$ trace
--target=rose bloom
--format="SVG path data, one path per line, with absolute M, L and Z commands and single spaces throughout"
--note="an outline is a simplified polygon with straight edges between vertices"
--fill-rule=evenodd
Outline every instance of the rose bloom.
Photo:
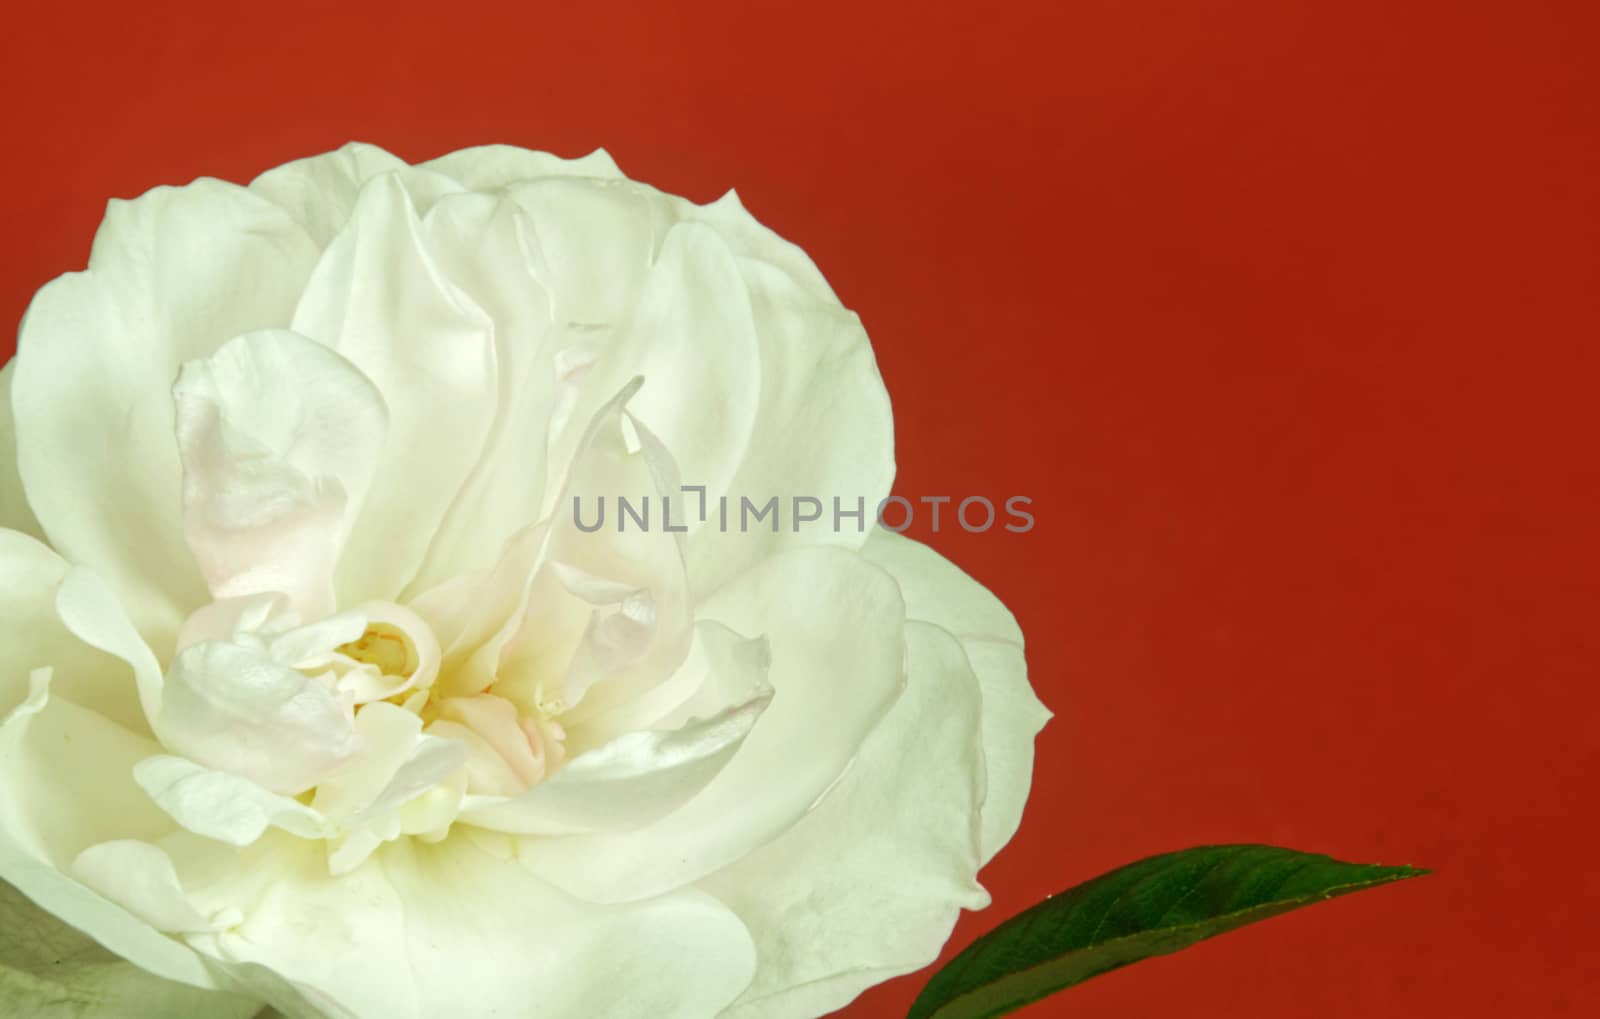
M 412 167 L 377 148 L 355 145 L 272 170 L 245 187 L 207 179 L 111 204 L 85 270 L 55 279 L 34 298 L 4 376 L 0 472 L 1 876 L 18 890 L 7 937 L 27 940 L 26 924 L 81 931 L 146 990 L 118 1014 L 182 1014 L 394 1017 L 812 1017 L 839 1008 L 872 984 L 932 962 L 960 911 L 988 903 L 975 875 L 1016 830 L 1030 781 L 1033 737 L 1048 717 L 1027 683 L 1021 633 L 1000 601 L 928 548 L 872 525 L 894 475 L 891 410 L 865 332 L 804 254 L 753 220 L 733 194 L 703 207 L 626 179 L 603 151 L 574 161 L 508 147 L 472 148 Z M 826 525 L 723 527 L 681 485 L 704 486 L 706 501 L 820 498 Z M 615 501 L 676 496 L 674 527 L 616 527 Z M 599 530 L 576 527 L 573 503 L 613 511 Z M 866 519 L 830 520 L 834 498 Z

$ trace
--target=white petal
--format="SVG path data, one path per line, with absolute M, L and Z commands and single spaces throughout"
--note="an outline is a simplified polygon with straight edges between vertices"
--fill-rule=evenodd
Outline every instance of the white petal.
M 133 769 L 134 778 L 156 804 L 187 830 L 231 845 L 244 846 L 257 841 L 269 826 L 281 828 L 304 838 L 322 838 L 326 825 L 318 812 L 293 799 L 270 792 L 250 780 L 232 774 L 206 769 L 186 759 L 158 754 L 140 761 Z
M 418 164 L 419 168 L 443 174 L 476 191 L 498 190 L 515 183 L 542 177 L 573 176 L 617 179 L 623 176 L 607 151 L 602 148 L 576 159 L 566 159 L 550 154 L 507 145 L 486 145 L 467 148 Z
M 184 621 L 177 638 L 176 651 L 181 652 L 194 645 L 209 641 L 255 642 L 265 647 L 266 641 L 262 636 L 293 629 L 299 620 L 299 615 L 292 608 L 286 595 L 273 592 L 214 601 L 198 609 Z
M 466 840 L 452 839 L 435 846 L 398 842 L 352 873 L 331 879 L 319 859 L 305 858 L 288 870 L 289 856 L 279 856 L 280 870 L 235 933 L 217 935 L 204 942 L 247 980 L 256 975 L 236 964 L 257 963 L 357 1019 L 425 1019 L 459 1014 L 468 1002 L 471 1014 L 519 1019 L 702 1019 L 716 1014 L 744 988 L 755 965 L 748 935 L 731 913 L 710 897 L 690 890 L 626 908 L 593 908 L 567 899 L 522 868 L 486 855 Z
M 462 806 L 462 821 L 491 829 L 524 834 L 562 834 L 591 831 L 626 830 L 642 827 L 675 810 L 701 791 L 732 757 L 770 701 L 770 691 L 707 717 L 688 720 L 672 730 L 632 732 L 570 760 L 556 774 L 514 798 L 470 797 Z
M 668 231 L 640 286 L 633 309 L 587 374 L 572 413 L 578 421 L 587 420 L 609 396 L 637 375 L 644 384 L 627 409 L 673 453 L 685 484 L 703 487 L 712 500 L 727 489 L 744 458 L 757 421 L 763 367 L 758 323 L 753 319 L 747 287 L 736 259 L 716 232 L 697 224 L 678 224 Z M 700 493 L 669 490 L 674 527 L 687 526 L 691 534 L 703 524 Z M 558 436 L 551 457 L 553 465 L 568 463 L 578 443 L 577 428 L 569 428 L 566 435 Z M 556 512 L 570 512 L 569 506 L 556 506 Z
M 547 177 L 510 185 L 505 192 L 529 215 L 549 278 L 541 280 L 552 299 L 552 314 L 557 322 L 597 325 L 620 324 L 633 306 L 660 241 L 686 203 L 625 179 L 606 180 L 581 177 Z
M 122 682 L 120 690 L 91 705 L 97 710 L 117 706 L 130 693 L 136 694 L 144 719 L 144 725 L 131 724 L 124 709 L 107 714 L 137 732 L 153 731 L 159 710 L 164 686 L 159 663 L 154 653 L 141 637 L 115 595 L 98 576 L 83 568 L 75 567 L 69 571 L 56 592 L 55 609 L 62 623 L 82 643 L 120 660 L 132 673 L 132 683 Z M 111 673 L 120 678 L 125 675 L 121 668 L 114 668 Z M 100 665 L 93 674 L 100 675 L 106 666 Z
M 682 666 L 668 679 L 635 698 L 618 705 L 585 722 L 565 724 L 568 747 L 578 751 L 603 744 L 626 733 L 650 729 L 671 730 L 692 719 L 709 717 L 732 707 L 766 696 L 772 691 L 768 678 L 771 665 L 771 648 L 766 638 L 744 638 L 720 623 L 704 619 L 696 624 L 690 651 Z
M 496 683 L 496 693 L 530 710 L 537 704 L 581 704 L 578 715 L 614 702 L 627 702 L 672 674 L 688 649 L 691 618 L 678 535 L 656 528 L 584 532 L 564 513 L 515 537 L 495 570 L 483 578 L 476 591 L 431 592 L 415 605 L 419 612 L 462 617 L 449 625 L 458 633 L 447 648 L 441 673 L 446 692 L 458 696 L 477 693 Z M 669 489 L 673 466 L 655 438 L 642 428 L 626 429 L 624 406 L 636 387 L 625 387 L 596 414 L 561 490 L 563 504 L 613 502 L 621 495 L 636 505 Z M 458 615 L 445 603 L 466 598 L 473 601 L 472 611 Z
M 697 798 L 661 821 L 635 832 L 524 840 L 522 857 L 541 874 L 582 897 L 594 901 L 630 901 L 689 883 L 740 858 L 792 825 L 839 776 L 898 694 L 903 680 L 903 606 L 892 578 L 852 553 L 833 548 L 793 548 L 731 582 L 702 608 L 702 614 L 740 633 L 765 635 L 770 642 L 773 701 L 738 752 Z
M 87 886 L 116 902 L 158 930 L 183 933 L 214 930 L 217 924 L 199 913 L 185 895 L 172 862 L 157 846 L 139 840 L 114 840 L 92 846 L 80 853 L 73 864 L 73 873 Z
M 316 248 L 285 212 L 247 189 L 203 179 L 183 188 L 159 188 L 132 202 L 112 202 L 97 236 L 87 272 L 60 277 L 38 292 L 22 324 L 13 394 L 19 469 L 30 504 L 57 551 L 99 573 L 117 593 L 158 655 L 167 656 L 183 617 L 207 600 L 204 584 L 184 544 L 178 505 L 180 466 L 172 425 L 171 385 L 182 362 L 208 355 L 229 338 L 244 332 L 287 325 L 316 256 Z
M 431 624 L 444 646 L 440 675 L 440 694 L 461 696 L 479 693 L 494 681 L 501 651 L 514 635 L 528 604 L 529 589 L 544 554 L 547 527 L 540 523 L 517 534 L 506 544 L 500 560 L 492 570 L 465 575 L 421 595 L 410 607 Z
M 384 447 L 387 411 L 378 390 L 351 364 L 330 349 L 289 331 L 254 332 L 229 341 L 208 358 L 185 363 L 173 390 L 183 471 L 184 532 L 214 598 L 223 599 L 283 591 L 303 618 L 319 618 L 334 610 L 333 572 Z
M 907 690 L 867 740 L 854 766 L 811 812 L 779 838 L 701 883 L 738 913 L 756 937 L 759 963 L 756 979 L 726 1019 L 809 1019 L 841 1008 L 868 986 L 927 965 L 937 956 L 961 909 L 981 909 L 989 900 L 974 878 L 979 865 L 978 820 L 983 794 L 983 751 L 978 734 L 981 700 L 978 684 L 957 641 L 943 630 L 921 623 L 907 624 Z
M 390 411 L 387 442 L 368 497 L 337 570 L 340 603 L 394 599 L 417 572 L 436 529 L 471 469 L 494 417 L 497 398 L 494 326 L 480 308 L 444 277 L 426 247 L 415 208 L 397 176 L 385 175 L 370 181 L 362 191 L 348 223 L 326 251 L 308 283 L 294 317 L 294 330 L 332 346 L 377 385 Z
M 153 837 L 171 829 L 171 823 L 140 791 L 131 778 L 133 763 L 161 750 L 150 738 L 126 730 L 93 711 L 49 695 L 51 669 L 42 667 L 32 673 L 29 697 L 6 718 L 4 747 L 0 749 L 0 785 L 5 789 L 3 830 L 7 839 L 37 859 L 65 868 L 86 846 L 113 836 Z M 82 747 L 93 747 L 93 754 L 79 752 Z
M 136 684 L 127 666 L 82 643 L 63 623 L 55 605 L 58 590 L 71 569 L 59 556 L 32 537 L 13 531 L 0 530 L 0 712 L 9 711 L 28 697 L 30 672 L 44 665 L 56 670 L 51 695 L 94 710 L 132 732 L 147 733 L 149 728 L 138 700 Z
M 520 761 L 515 751 L 508 755 L 503 748 L 508 741 L 504 737 L 506 728 L 519 739 L 524 738 L 514 719 L 489 719 L 502 724 L 492 727 L 488 733 L 480 731 L 485 721 L 477 720 L 472 724 L 449 717 L 435 720 L 428 725 L 427 734 L 441 742 L 458 744 L 465 750 L 466 789 L 479 794 L 497 796 L 511 796 L 528 786 L 537 764 L 530 747 L 521 748 Z M 492 698 L 503 706 L 508 714 L 515 715 L 515 708 L 499 698 Z M 452 698 L 443 703 L 457 708 L 462 699 Z
M 293 796 L 310 788 L 352 754 L 357 747 L 350 705 L 317 681 L 254 650 L 234 644 L 213 642 L 195 645 L 179 655 L 168 672 L 157 730 L 166 746 L 174 752 L 209 767 L 247 778 L 268 790 Z
M 541 258 L 528 217 L 511 201 L 478 194 L 450 195 L 435 206 L 423 223 L 428 245 L 443 273 L 494 321 L 498 388 L 494 417 L 477 461 L 440 525 L 411 589 L 424 590 L 466 570 L 492 566 L 506 540 L 539 517 L 546 481 L 545 457 L 556 382 L 553 345 L 547 342 L 551 324 L 549 298 L 537 279 Z
M 299 626 L 285 629 L 235 633 L 233 639 L 243 642 L 248 638 L 258 642 L 275 661 L 299 669 L 314 671 L 339 654 L 337 647 L 357 640 L 366 632 L 370 617 L 365 605 Z
M 757 220 L 747 211 L 736 193 L 730 189 L 721 199 L 703 206 L 694 206 L 689 215 L 690 220 L 711 225 L 739 255 L 763 261 L 779 269 L 797 283 L 821 299 L 830 302 L 837 302 L 834 292 L 812 260 L 800 247 L 785 239 Z
M 368 602 L 334 616 L 275 638 L 270 646 L 274 657 L 304 670 L 315 671 L 337 662 L 346 668 L 335 682 L 336 690 L 349 696 L 356 705 L 392 698 L 414 691 L 425 691 L 436 681 L 441 663 L 441 651 L 435 634 L 423 619 L 410 609 L 388 602 Z M 350 658 L 336 649 L 343 645 L 360 641 L 371 631 L 382 641 L 396 641 L 404 646 L 404 672 L 383 671 L 369 662 L 349 670 Z
M 958 636 L 979 680 L 983 696 L 982 731 L 987 780 L 982 832 L 983 862 L 987 863 L 1016 833 L 1031 784 L 1035 738 L 1050 716 L 1029 685 L 1021 631 L 1012 615 L 992 593 L 927 546 L 879 528 L 873 533 L 862 554 L 894 575 L 906 601 L 908 617 L 933 623 Z
M 464 764 L 464 750 L 451 742 L 423 735 L 420 717 L 384 701 L 365 705 L 356 717 L 356 729 L 362 741 L 362 752 L 319 786 L 312 805 L 340 823 L 358 823 L 361 819 L 393 810 L 440 781 Z
M 262 1009 L 258 1000 L 208 991 L 161 979 L 119 957 L 34 904 L 10 886 L 0 883 L 0 957 L 5 961 L 0 973 L 0 998 L 13 1016 L 41 1019 L 70 1015 L 76 1019 L 107 1019 L 136 1015 L 200 1017 L 207 1019 L 248 1019 Z
M 576 526 L 576 515 L 557 511 L 544 554 L 550 567 L 535 578 L 522 624 L 502 661 L 500 694 L 524 703 L 533 698 L 552 672 L 563 682 L 555 697 L 568 709 L 562 721 L 577 723 L 611 705 L 630 702 L 671 675 L 683 661 L 691 641 L 693 620 L 679 534 L 665 530 L 658 519 L 644 528 L 616 525 L 588 532 Z M 564 506 L 595 505 L 605 499 L 620 514 L 618 499 L 626 498 L 635 507 L 654 502 L 676 489 L 676 465 L 660 441 L 623 409 L 637 390 L 637 382 L 625 387 L 596 414 L 569 469 L 560 500 Z M 580 640 L 574 644 L 567 629 L 573 617 L 585 619 Z
M 378 702 L 364 706 L 357 716 L 357 729 L 363 743 L 362 751 L 320 785 L 312 805 L 325 813 L 348 834 L 329 852 L 329 870 L 336 877 L 359 867 L 381 844 L 407 833 L 441 837 L 449 830 L 465 787 L 464 769 L 466 749 L 460 741 L 423 734 L 419 717 L 390 703 Z
M 892 417 L 888 398 L 859 318 L 834 301 L 823 299 L 769 263 L 740 258 L 739 265 L 758 332 L 761 374 L 758 414 L 736 474 L 725 489 L 729 521 L 723 525 L 718 504 L 707 508 L 715 520 L 688 537 L 686 553 L 695 593 L 707 593 L 761 558 L 790 545 L 824 543 L 859 549 L 874 524 L 878 503 L 888 496 L 894 473 Z M 770 523 L 741 520 L 743 498 L 758 509 L 775 497 L 779 506 L 776 534 Z M 822 501 L 822 519 L 795 527 L 794 500 L 801 496 Z
M 131 781 L 132 763 L 160 750 L 158 746 L 69 701 L 49 697 L 50 669 L 35 670 L 30 696 L 0 723 L 0 877 L 47 911 L 83 931 L 115 953 L 160 976 L 201 987 L 218 986 L 198 957 L 189 949 L 158 932 L 143 920 L 67 875 L 76 856 L 89 846 L 114 837 L 153 838 L 172 826 Z M 93 755 L 76 752 L 82 747 L 94 747 Z
M 43 539 L 44 533 L 27 501 L 17 464 L 17 448 L 11 389 L 16 363 L 13 357 L 0 370 L 0 528 L 19 531 L 37 539 Z
M 337 150 L 290 162 L 263 173 L 250 183 L 250 190 L 279 205 L 300 223 L 319 248 L 325 248 L 350 218 L 363 185 L 373 178 L 385 174 L 399 175 L 417 203 L 425 207 L 440 197 L 460 190 L 460 185 L 443 175 L 408 166 L 403 160 L 371 144 L 352 142 Z

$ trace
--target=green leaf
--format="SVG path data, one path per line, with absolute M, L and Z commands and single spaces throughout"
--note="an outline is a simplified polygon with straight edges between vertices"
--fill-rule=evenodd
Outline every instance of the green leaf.
M 1005 1014 L 1096 976 L 1149 957 L 1171 953 L 1239 927 L 1330 898 L 1425 874 L 1411 867 L 1349 864 L 1328 857 L 1268 846 L 1244 845 L 1201 847 L 1149 858 L 1097 877 L 1022 912 L 972 944 L 935 975 L 913 1005 L 907 1019 L 984 1019 Z
M 11 885 L 0 880 L 0 1015 L 41 1019 L 126 1019 L 131 1016 L 156 1016 L 171 1019 L 244 1019 L 259 1010 L 259 1004 L 230 994 L 208 991 L 165 980 L 135 967 L 32 903 Z

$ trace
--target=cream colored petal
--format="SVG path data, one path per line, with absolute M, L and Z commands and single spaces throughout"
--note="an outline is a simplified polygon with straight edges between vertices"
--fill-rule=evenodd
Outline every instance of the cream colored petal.
M 504 192 L 524 210 L 532 222 L 534 236 L 544 256 L 545 277 L 540 280 L 551 297 L 553 318 L 559 323 L 619 325 L 634 305 L 659 243 L 686 203 L 626 179 L 599 179 L 569 176 L 540 178 L 509 185 Z
M 494 324 L 483 311 L 443 275 L 427 246 L 415 206 L 398 175 L 376 177 L 364 187 L 349 220 L 319 261 L 294 314 L 293 329 L 336 349 L 374 383 L 388 407 L 389 425 L 383 453 L 375 466 L 372 485 L 336 570 L 340 604 L 395 599 L 417 573 L 437 528 L 473 467 L 494 418 L 498 391 Z
M 0 370 L 0 528 L 19 531 L 42 541 L 45 535 L 27 501 L 17 464 L 17 449 L 11 390 L 16 361 L 13 357 Z
M 230 845 L 245 846 L 254 842 L 270 827 L 278 827 L 304 838 L 322 838 L 328 825 L 317 811 L 289 797 L 272 793 L 244 777 L 205 768 L 187 759 L 158 754 L 140 761 L 133 769 L 134 779 L 156 804 L 185 829 Z
M 937 956 L 961 909 L 981 909 L 989 900 L 974 878 L 979 865 L 979 816 L 984 790 L 980 687 L 956 639 L 935 626 L 907 623 L 907 690 L 868 738 L 852 768 L 812 811 L 777 839 L 700 883 L 730 906 L 754 933 L 759 958 L 756 979 L 725 1019 L 809 1019 L 840 1009 L 868 986 L 927 965 Z
M 25 1019 L 120 1019 L 131 1016 L 200 1017 L 207 1019 L 249 1019 L 261 1010 L 260 1002 L 238 996 L 203 990 L 162 979 L 135 966 L 35 905 L 10 886 L 0 883 L 0 991 L 0 1013 Z
M 519 182 L 546 177 L 589 177 L 616 179 L 624 177 L 607 151 L 602 148 L 576 159 L 566 159 L 550 154 L 507 145 L 486 145 L 467 148 L 418 164 L 419 168 L 443 174 L 476 191 L 498 190 Z
M 684 885 L 736 861 L 790 827 L 837 780 L 900 691 L 903 679 L 903 606 L 892 578 L 854 554 L 834 547 L 798 548 L 774 557 L 728 585 L 700 609 L 702 614 L 741 634 L 764 635 L 770 643 L 773 701 L 734 757 L 693 801 L 654 824 L 634 832 L 524 839 L 520 852 L 537 871 L 579 896 L 594 901 L 630 901 Z
M 0 530 L 0 712 L 10 711 L 28 696 L 30 672 L 41 667 L 54 668 L 53 696 L 94 710 L 130 731 L 146 733 L 149 728 L 139 702 L 137 684 L 127 665 L 82 642 L 63 622 L 56 606 L 57 596 L 71 569 L 59 556 L 32 537 L 13 531 Z
M 979 680 L 983 698 L 982 731 L 988 781 L 983 813 L 983 862 L 987 863 L 1016 832 L 1031 785 L 1035 738 L 1051 715 L 1029 686 L 1021 632 L 1006 606 L 984 587 L 927 546 L 881 529 L 875 531 L 862 553 L 894 576 L 905 598 L 909 617 L 934 623 L 959 637 Z
M 157 745 L 72 702 L 50 697 L 51 671 L 43 667 L 33 672 L 30 695 L 0 722 L 0 876 L 48 912 L 85 933 L 116 954 L 159 976 L 200 987 L 217 988 L 217 981 L 190 949 L 154 929 L 148 922 L 70 876 L 78 854 L 93 845 L 115 838 L 154 839 L 172 827 L 169 819 L 153 806 L 131 779 L 132 764 L 160 750 Z M 81 747 L 94 747 L 94 754 L 77 752 Z
M 643 386 L 627 407 L 673 453 L 683 484 L 702 488 L 712 498 L 727 490 L 746 454 L 761 411 L 763 356 L 760 334 L 738 261 L 715 231 L 693 223 L 671 226 L 639 283 L 634 304 L 586 371 L 570 413 L 575 424 L 555 436 L 550 460 L 557 468 L 574 456 L 580 425 L 632 377 L 642 378 Z M 705 525 L 700 492 L 672 490 L 664 494 L 672 500 L 673 525 L 693 533 Z M 556 513 L 569 513 L 569 506 L 556 506 Z
M 22 325 L 12 392 L 19 470 L 29 502 L 54 547 L 73 562 L 92 568 L 108 582 L 159 656 L 169 655 L 182 618 L 207 600 L 204 583 L 184 543 L 179 511 L 180 462 L 173 427 L 171 386 L 181 363 L 207 356 L 229 339 L 244 332 L 287 325 L 316 258 L 316 246 L 283 210 L 246 189 L 211 179 L 180 188 L 158 188 L 131 202 L 113 201 L 97 234 L 87 271 L 61 277 L 37 292 Z
M 212 769 L 238 775 L 272 792 L 292 797 L 311 788 L 359 750 L 350 703 L 316 680 L 255 650 L 232 643 L 207 642 L 182 651 L 167 674 L 157 731 L 168 750 Z
M 751 215 L 735 191 L 729 190 L 722 198 L 703 206 L 695 206 L 689 214 L 691 220 L 709 225 L 724 237 L 737 254 L 771 264 L 804 288 L 823 300 L 836 303 L 838 298 L 813 261 L 799 246 L 785 239 Z
M 727 522 L 723 524 L 719 493 L 711 491 L 713 523 L 700 528 L 687 542 L 686 555 L 695 592 L 703 596 L 767 555 L 797 544 L 830 544 L 859 549 L 874 523 L 878 503 L 888 495 L 895 471 L 891 408 L 868 339 L 857 316 L 833 301 L 822 298 L 773 265 L 751 259 L 738 260 L 758 334 L 761 373 L 758 412 L 736 472 L 721 494 L 726 498 Z M 796 527 L 795 498 L 812 498 L 821 503 L 819 520 Z M 746 498 L 756 512 L 776 498 L 776 523 L 743 517 Z
M 419 207 L 426 209 L 437 199 L 460 190 L 460 185 L 448 176 L 408 166 L 403 160 L 374 145 L 354 141 L 337 150 L 298 160 L 268 170 L 249 184 L 250 190 L 283 208 L 321 248 L 326 248 L 349 220 L 363 186 L 375 177 L 391 173 L 401 179 Z
M 392 704 L 378 702 L 363 707 L 356 719 L 356 728 L 363 745 L 362 751 L 345 767 L 320 784 L 312 805 L 340 824 L 355 824 L 366 818 L 393 810 L 442 780 L 464 764 L 464 751 L 450 741 L 423 735 L 421 718 Z
M 771 700 L 768 690 L 745 702 L 733 705 L 706 717 L 690 719 L 669 730 L 648 730 L 626 734 L 569 761 L 552 776 L 514 797 L 470 797 L 462 804 L 461 821 L 495 830 L 523 834 L 564 834 L 599 831 L 623 831 L 643 827 L 681 807 L 702 790 L 737 751 Z
M 76 857 L 71 872 L 87 886 L 122 906 L 157 930 L 176 933 L 209 932 L 222 926 L 199 913 L 185 895 L 172 861 L 159 847 L 147 842 L 129 839 L 107 841 L 87 848 Z M 225 923 L 237 919 L 236 914 L 225 918 Z
M 355 1019 L 423 1019 L 464 1014 L 520 1019 L 699 1019 L 716 1014 L 746 986 L 755 963 L 747 931 L 721 903 L 693 890 L 622 908 L 597 908 L 572 901 L 517 865 L 486 855 L 467 840 L 453 838 L 432 847 L 405 841 L 382 848 L 366 865 L 338 878 L 329 877 L 320 856 L 275 854 L 271 878 L 237 930 L 196 941 L 248 981 L 255 975 L 240 964 L 255 963 Z
M 361 372 L 331 349 L 289 331 L 276 330 L 245 334 L 225 344 L 209 357 L 185 363 L 173 390 L 183 476 L 184 534 L 214 598 L 227 599 L 282 591 L 304 619 L 317 619 L 334 611 L 333 570 L 365 499 L 384 445 L 387 413 L 381 394 Z
M 428 244 L 442 272 L 493 320 L 498 386 L 493 419 L 476 463 L 439 525 L 422 566 L 408 590 L 423 591 L 465 571 L 493 566 L 505 541 L 538 518 L 547 482 L 545 458 L 556 383 L 549 297 L 539 281 L 541 257 L 529 220 L 512 201 L 476 194 L 460 194 L 439 201 L 423 222 Z

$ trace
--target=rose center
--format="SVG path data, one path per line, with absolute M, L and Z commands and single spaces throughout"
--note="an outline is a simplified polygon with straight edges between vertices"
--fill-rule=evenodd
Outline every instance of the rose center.
M 370 624 L 359 639 L 336 647 L 336 651 L 355 661 L 375 666 L 382 674 L 405 677 L 415 671 L 419 663 L 419 657 L 415 646 L 402 629 L 390 623 L 376 622 Z

